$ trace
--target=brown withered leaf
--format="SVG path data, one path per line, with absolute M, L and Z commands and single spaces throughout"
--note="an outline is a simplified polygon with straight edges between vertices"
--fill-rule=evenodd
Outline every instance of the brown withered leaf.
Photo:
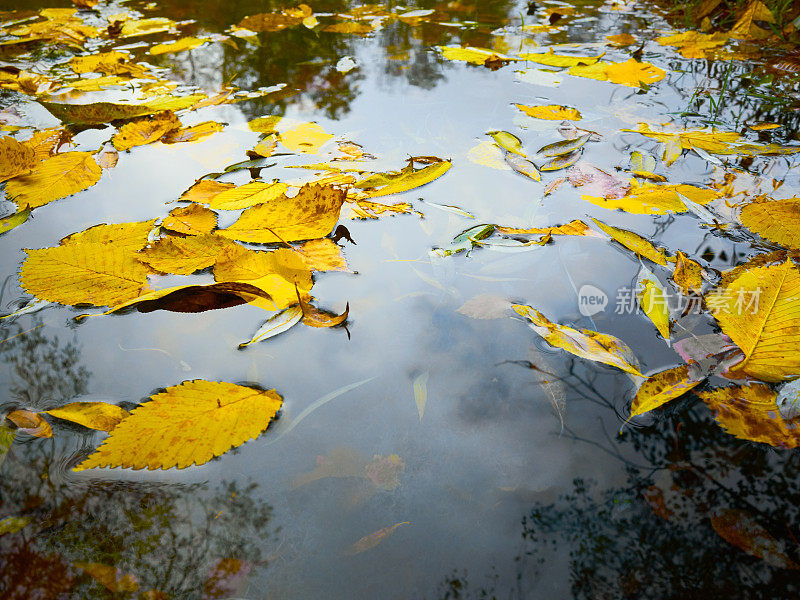
M 800 566 L 787 555 L 782 543 L 778 540 L 765 528 L 749 512 L 737 509 L 722 509 L 710 517 L 711 525 L 720 537 L 749 554 L 763 560 L 773 566 L 784 569 L 799 570 Z
M 321 310 L 311 304 L 310 301 L 305 300 L 298 290 L 297 295 L 303 314 L 303 323 L 309 326 L 322 328 L 327 327 L 334 327 L 346 321 L 349 313 L 349 301 L 343 313 L 339 315 L 328 311 Z

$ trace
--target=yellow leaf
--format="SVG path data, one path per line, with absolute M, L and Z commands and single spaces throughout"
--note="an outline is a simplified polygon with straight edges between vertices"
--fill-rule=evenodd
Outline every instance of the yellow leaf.
M 193 380 L 168 388 L 137 408 L 113 430 L 109 437 L 94 453 L 72 470 L 79 471 L 97 467 L 123 467 L 137 469 L 153 469 L 184 468 L 194 464 L 201 465 L 259 435 L 263 432 L 282 405 L 282 397 L 273 390 L 264 391 L 229 383 Z
M 211 233 L 217 225 L 217 216 L 214 211 L 197 204 L 190 204 L 189 206 L 173 209 L 165 219 L 161 222 L 161 227 L 168 230 L 188 235 L 202 235 Z
M 147 244 L 149 235 L 154 226 L 156 219 L 146 221 L 117 224 L 102 224 L 91 227 L 81 232 L 75 233 L 65 237 L 60 241 L 61 245 L 74 244 L 87 244 L 91 243 L 108 245 L 134 253 L 142 249 Z
M 565 106 L 558 105 L 536 106 L 528 106 L 520 104 L 514 104 L 518 109 L 530 117 L 551 120 L 572 120 L 576 121 L 581 120 L 581 113 L 576 109 Z
M 416 171 L 404 172 L 398 177 L 390 179 L 385 185 L 376 186 L 363 192 L 357 196 L 357 199 L 370 198 L 378 197 L 408 191 L 422 186 L 436 179 L 445 173 L 451 168 L 451 161 L 441 161 L 429 165 Z M 360 182 L 356 187 L 361 187 L 364 182 Z
M 739 19 L 730 31 L 730 37 L 737 39 L 761 39 L 771 36 L 771 32 L 760 27 L 755 24 L 756 21 L 763 21 L 769 23 L 775 23 L 775 19 L 768 7 L 758 0 L 752 0 L 747 6 Z
M 112 144 L 117 151 L 124 151 L 136 146 L 146 145 L 158 141 L 166 134 L 181 127 L 181 123 L 172 111 L 165 111 L 149 117 L 138 118 L 123 125 L 112 138 Z
M 495 227 L 498 233 L 509 235 L 524 235 L 528 234 L 541 235 L 576 235 L 580 236 L 591 235 L 591 229 L 582 221 L 577 219 L 563 225 L 538 228 L 514 228 L 499 226 Z
M 461 48 L 459 47 L 450 47 L 438 46 L 437 48 L 441 51 L 444 58 L 448 60 L 457 61 L 462 61 L 477 65 L 484 66 L 487 59 L 495 57 L 499 60 L 519 60 L 512 57 L 500 54 L 490 49 L 470 47 Z
M 427 401 L 427 383 L 429 376 L 429 371 L 424 371 L 416 376 L 412 381 L 412 385 L 415 403 L 418 409 L 419 420 L 422 420 Z
M 486 132 L 491 136 L 499 146 L 509 152 L 525 157 L 525 154 L 521 151 L 522 145 L 522 141 L 516 136 L 506 131 L 495 130 Z
M 109 432 L 130 414 L 119 406 L 103 402 L 74 402 L 44 412 L 54 417 L 73 422 L 88 428 Z
M 255 333 L 249 340 L 238 345 L 238 349 L 242 349 L 254 343 L 268 339 L 289 330 L 302 319 L 303 313 L 300 305 L 294 305 L 278 312 L 267 320 Z
M 172 20 L 162 17 L 133 20 L 128 20 L 123 23 L 119 37 L 130 37 L 148 35 L 160 32 L 169 31 L 175 24 Z
M 410 523 L 408 522 L 401 522 L 392 526 L 383 528 L 361 538 L 346 550 L 346 554 L 351 555 L 355 555 L 370 549 L 376 546 L 383 541 L 397 529 L 401 525 Z
M 637 295 L 640 306 L 645 314 L 654 324 L 663 338 L 669 341 L 670 335 L 670 320 L 668 306 L 668 296 L 661 283 L 646 267 L 642 267 L 637 284 Z
M 334 327 L 347 320 L 349 312 L 349 302 L 343 313 L 339 315 L 327 311 L 321 310 L 311 304 L 310 301 L 305 300 L 298 290 L 297 296 L 303 315 L 303 323 L 309 326 L 321 328 Z
M 575 66 L 570 68 L 569 73 L 573 75 L 590 78 L 633 87 L 654 83 L 664 78 L 666 74 L 663 70 L 646 62 L 639 62 L 634 59 L 630 59 L 624 63 L 611 63 L 601 62 L 588 66 Z
M 12 422 L 21 430 L 30 435 L 37 437 L 53 437 L 52 427 L 37 413 L 23 409 L 18 409 L 5 414 L 5 418 Z
M 63 122 L 82 124 L 102 124 L 121 119 L 129 119 L 169 110 L 175 111 L 189 108 L 206 98 L 205 94 L 194 94 L 186 97 L 158 96 L 140 104 L 128 104 L 105 102 L 100 102 L 88 104 L 69 104 L 39 101 L 48 111 Z
M 583 56 L 563 55 L 555 54 L 551 48 L 547 53 L 523 53 L 519 55 L 521 59 L 530 61 L 554 67 L 564 67 L 587 66 L 597 63 L 605 53 L 595 56 Z
M 338 220 L 340 211 L 346 192 L 337 188 L 308 184 L 303 186 L 295 196 L 290 198 L 284 194 L 270 202 L 263 203 L 245 210 L 236 222 L 227 228 L 219 230 L 219 235 L 237 240 L 256 243 L 276 243 L 317 238 L 329 235 Z
M 264 117 L 259 117 L 248 122 L 248 126 L 250 130 L 261 133 L 268 134 L 277 132 L 276 126 L 281 119 L 281 116 L 262 116 Z
M 681 194 L 697 204 L 705 205 L 719 196 L 718 192 L 686 184 L 671 185 L 663 184 L 640 184 L 635 180 L 631 180 L 631 187 L 623 198 L 609 198 L 586 195 L 581 195 L 582 199 L 607 209 L 620 209 L 630 213 L 639 214 L 656 214 L 679 213 L 689 210 L 681 199 Z
M 5 136 L 0 137 L 0 183 L 11 178 L 29 173 L 37 162 L 34 150 L 27 145 L 19 142 L 13 138 Z
M 146 76 L 147 70 L 145 66 L 129 62 L 130 55 L 126 53 L 117 51 L 110 51 L 101 53 L 73 57 L 67 63 L 75 73 L 82 74 L 94 72 L 109 75 L 122 75 L 128 77 L 142 77 Z
M 782 263 L 763 266 L 752 266 L 747 263 L 725 273 L 718 287 L 706 294 L 706 304 L 723 330 L 745 354 L 745 360 L 736 366 L 737 371 L 765 381 L 774 382 L 797 378 L 800 374 L 800 272 L 790 259 Z
M 327 134 L 322 127 L 314 123 L 304 123 L 281 133 L 280 138 L 283 145 L 288 149 L 294 152 L 307 153 L 317 153 L 324 144 L 335 136 L 331 134 Z
M 217 195 L 227 190 L 234 188 L 236 184 L 211 180 L 201 180 L 193 185 L 182 194 L 178 201 L 184 201 L 204 204 L 208 203 Z
M 713 514 L 710 518 L 711 525 L 720 537 L 749 554 L 761 559 L 770 565 L 782 569 L 799 570 L 800 566 L 787 555 L 782 543 L 778 540 L 749 513 L 743 510 L 724 508 Z
M 169 44 L 157 44 L 151 47 L 148 54 L 154 55 L 180 52 L 197 48 L 201 46 L 208 41 L 191 36 L 187 36 Z
M 649 241 L 635 233 L 608 225 L 596 219 L 592 219 L 598 226 L 613 239 L 629 250 L 662 266 L 666 266 L 668 258 L 666 257 L 664 248 L 655 248 Z
M 13 214 L 6 217 L 0 217 L 0 235 L 24 223 L 30 217 L 31 209 L 26 206 L 25 208 Z
M 672 400 L 681 396 L 701 383 L 702 379 L 690 377 L 689 368 L 686 364 L 680 366 L 667 369 L 651 375 L 642 384 L 632 402 L 630 418 L 646 413 Z
M 195 125 L 170 131 L 162 138 L 162 142 L 166 144 L 183 143 L 200 141 L 211 135 L 224 129 L 224 126 L 220 123 L 212 121 L 207 121 Z
M 297 303 L 297 288 L 305 298 L 313 285 L 312 273 L 301 253 L 283 247 L 271 252 L 256 251 L 238 245 L 224 249 L 217 258 L 214 268 L 214 279 L 219 282 L 247 282 L 268 292 L 270 296 L 269 300 L 250 302 L 266 310 L 280 310 Z
M 674 271 L 671 278 L 674 283 L 681 289 L 684 294 L 699 293 L 702 286 L 702 268 L 699 263 L 689 258 L 681 251 L 676 252 L 676 263 Z
M 302 18 L 287 15 L 279 13 L 262 13 L 245 17 L 239 22 L 238 27 L 254 32 L 272 32 L 279 31 L 288 27 L 296 26 L 302 22 Z
M 270 183 L 254 181 L 231 189 L 225 190 L 211 198 L 209 202 L 210 208 L 224 210 L 235 210 L 247 208 L 265 203 L 276 203 L 285 194 L 289 187 L 286 183 L 275 182 Z
M 352 199 L 348 199 L 349 206 L 353 211 L 355 215 L 353 218 L 369 219 L 374 218 L 376 219 L 383 215 L 389 214 L 391 215 L 402 214 L 406 214 L 414 212 L 411 204 L 406 202 L 401 202 L 389 205 L 379 203 L 361 199 Z
M 681 55 L 687 58 L 705 58 L 709 50 L 713 50 L 726 44 L 730 36 L 722 32 L 711 34 L 706 34 L 693 31 L 689 31 L 681 33 L 657 38 L 657 42 L 662 45 L 676 46 Z
M 184 237 L 168 237 L 157 240 L 152 246 L 140 252 L 137 258 L 159 272 L 181 275 L 187 275 L 215 264 L 218 255 L 226 248 L 236 243 L 212 234 L 206 234 Z
M 764 238 L 776 243 L 792 248 L 800 248 L 800 196 L 788 199 L 767 201 L 758 200 L 744 206 L 741 211 L 740 219 L 743 225 Z
M 793 448 L 800 447 L 800 429 L 797 425 L 797 419 L 786 421 L 780 414 L 776 402 L 777 394 L 765 385 L 756 384 L 748 386 L 719 388 L 708 392 L 701 392 L 697 394 L 713 412 L 715 420 L 728 433 L 736 438 L 765 443 L 782 448 Z
M 118 568 L 99 563 L 77 562 L 72 564 L 85 572 L 112 592 L 117 593 L 134 592 L 139 590 L 139 584 L 135 576 L 129 574 L 125 574 Z
M 300 245 L 297 249 L 301 258 L 309 270 L 320 271 L 348 271 L 348 267 L 345 259 L 341 252 L 341 248 L 331 240 L 327 238 L 310 240 Z
M 531 321 L 531 328 L 549 343 L 581 358 L 614 366 L 632 375 L 643 376 L 639 371 L 624 355 L 630 353 L 630 349 L 620 340 L 609 335 L 585 330 L 581 331 L 549 321 L 543 314 L 529 306 L 515 304 L 511 306 L 515 312 Z
M 47 159 L 38 164 L 30 174 L 17 177 L 7 182 L 5 189 L 7 196 L 21 207 L 26 205 L 32 208 L 42 206 L 52 201 L 72 195 L 87 189 L 97 183 L 103 173 L 90 152 L 67 152 Z
M 370 33 L 374 30 L 374 26 L 367 23 L 361 23 L 353 21 L 347 21 L 349 22 L 337 23 L 328 25 L 323 28 L 323 31 L 328 32 L 353 34 L 360 35 L 366 35 Z
M 634 36 L 628 33 L 624 33 L 622 34 L 612 35 L 606 36 L 606 39 L 616 46 L 620 46 L 621 47 L 631 45 L 636 43 Z
M 753 125 L 747 124 L 748 128 L 754 131 L 760 131 L 771 130 L 776 129 L 781 127 L 781 125 L 777 123 L 761 122 L 763 123 L 751 124 Z
M 33 151 L 37 162 L 44 160 L 52 156 L 57 148 L 70 139 L 70 134 L 63 128 L 48 128 L 50 129 L 41 130 L 34 132 L 30 138 L 22 143 Z

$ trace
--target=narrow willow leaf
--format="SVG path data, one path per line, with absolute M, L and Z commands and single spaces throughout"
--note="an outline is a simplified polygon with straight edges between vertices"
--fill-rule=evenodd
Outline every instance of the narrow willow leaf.
M 23 209 L 12 215 L 5 217 L 0 217 L 0 235 L 1 235 L 22 224 L 29 218 L 32 209 L 26 205 Z
M 541 171 L 553 171 L 563 169 L 573 165 L 581 158 L 584 149 L 579 149 L 569 154 L 557 156 L 542 164 L 540 168 Z
M 302 309 L 299 305 L 295 305 L 282 310 L 269 318 L 254 334 L 249 341 L 239 344 L 239 349 L 243 349 L 249 345 L 278 335 L 290 329 L 302 319 L 303 313 Z
M 569 154 L 584 146 L 591 138 L 591 132 L 570 140 L 565 140 L 546 145 L 541 148 L 537 151 L 537 155 L 548 157 L 555 157 Z
M 661 335 L 669 345 L 670 331 L 670 317 L 668 303 L 669 295 L 660 280 L 643 264 L 637 278 L 636 286 L 639 303 L 643 311 L 656 327 Z
M 427 391 L 427 384 L 429 376 L 429 371 L 418 374 L 413 380 L 412 384 L 415 403 L 417 407 L 420 421 L 422 420 L 427 401 L 428 394 Z
M 541 174 L 534 164 L 534 163 L 527 159 L 517 155 L 506 152 L 505 161 L 511 166 L 513 170 L 535 181 L 541 181 Z
M 522 141 L 515 135 L 505 131 L 497 130 L 486 132 L 494 139 L 496 143 L 509 152 L 525 157 L 525 154 L 521 151 L 522 145 Z
M 596 224 L 615 241 L 638 255 L 648 259 L 662 266 L 667 266 L 667 259 L 664 248 L 657 248 L 646 239 L 633 232 L 608 225 L 596 219 L 592 219 Z
M 383 541 L 390 535 L 400 526 L 404 524 L 409 524 L 409 522 L 401 522 L 391 526 L 382 528 L 368 535 L 361 538 L 346 550 L 346 553 L 350 555 L 355 555 L 370 549 L 376 546 Z

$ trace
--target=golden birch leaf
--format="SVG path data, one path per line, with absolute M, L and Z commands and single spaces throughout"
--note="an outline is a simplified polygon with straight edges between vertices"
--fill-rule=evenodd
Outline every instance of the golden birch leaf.
M 525 114 L 534 118 L 550 120 L 571 120 L 576 121 L 581 120 L 581 113 L 576 109 L 570 107 L 558 105 L 534 106 L 528 106 L 520 104 L 514 104 L 518 109 Z
M 740 221 L 752 231 L 770 241 L 792 248 L 800 248 L 800 196 L 788 199 L 767 201 L 756 201 L 746 205 L 741 210 Z
M 316 154 L 324 144 L 335 136 L 331 134 L 327 134 L 322 127 L 314 123 L 304 123 L 280 133 L 280 139 L 285 148 L 295 152 Z
M 256 243 L 277 243 L 318 238 L 326 236 L 332 231 L 338 220 L 340 211 L 347 192 L 333 187 L 311 184 L 305 184 L 294 197 L 281 196 L 273 201 L 249 208 L 243 212 L 237 221 L 227 228 L 219 230 L 218 234 L 231 239 Z
M 277 116 L 262 116 L 254 119 L 248 122 L 248 126 L 251 131 L 267 134 L 277 133 L 276 126 L 283 117 Z
M 179 201 L 184 201 L 203 204 L 208 204 L 214 197 L 223 192 L 235 188 L 235 184 L 231 183 L 221 182 L 214 180 L 201 180 L 190 187 L 180 196 Z
M 149 235 L 153 228 L 156 220 L 152 220 L 117 224 L 102 224 L 91 227 L 83 231 L 66 236 L 60 241 L 60 245 L 75 244 L 104 244 L 133 253 L 139 251 L 147 245 Z
M 53 437 L 52 427 L 37 413 L 23 409 L 19 409 L 10 412 L 4 417 L 13 423 L 22 431 L 30 435 L 37 437 Z
M 51 128 L 34 132 L 30 138 L 21 143 L 34 151 L 35 158 L 37 163 L 54 155 L 55 149 L 70 139 L 70 134 L 63 127 Z
M 639 87 L 644 84 L 651 84 L 661 80 L 666 76 L 665 71 L 647 62 L 639 62 L 632 58 L 623 63 L 598 62 L 589 66 L 574 66 L 570 68 L 569 74 L 577 76 L 590 78 L 633 87 Z
M 706 34 L 694 31 L 686 31 L 688 32 L 679 33 L 668 36 L 659 37 L 656 41 L 663 46 L 669 45 L 677 47 L 681 55 L 687 58 L 705 58 L 709 51 L 716 49 L 726 44 L 730 36 L 722 32 L 711 34 Z
M 537 228 L 516 228 L 496 226 L 496 232 L 508 235 L 564 235 L 589 236 L 593 235 L 592 230 L 582 221 L 577 219 L 563 225 Z
M 357 197 L 358 200 L 383 196 L 408 191 L 422 186 L 440 177 L 450 169 L 451 165 L 451 161 L 441 161 L 428 165 L 421 169 L 414 171 L 403 172 L 400 176 L 389 180 L 384 185 L 376 186 L 361 193 Z M 360 184 L 355 187 L 360 187 Z
M 564 67 L 587 66 L 597 63 L 605 53 L 595 56 L 583 56 L 563 55 L 555 54 L 551 48 L 547 53 L 523 53 L 519 55 L 521 59 L 530 61 L 554 67 Z
M 596 219 L 592 219 L 598 226 L 615 241 L 638 255 L 648 259 L 662 266 L 666 266 L 668 259 L 663 248 L 657 248 L 644 238 L 635 233 L 608 225 Z
M 400 526 L 404 524 L 409 524 L 409 522 L 401 522 L 391 526 L 382 528 L 368 535 L 363 537 L 356 542 L 345 551 L 347 555 L 355 555 L 370 549 L 376 546 L 383 541 L 390 535 Z
M 213 231 L 217 224 L 217 217 L 216 213 L 208 208 L 195 204 L 190 204 L 189 206 L 173 209 L 169 214 L 161 223 L 161 227 L 168 230 L 188 235 L 202 235 L 209 234 Z
M 32 208 L 40 207 L 52 201 L 72 195 L 89 188 L 98 182 L 102 174 L 102 169 L 98 166 L 91 152 L 67 152 L 47 159 L 38 164 L 30 174 L 17 177 L 7 182 L 5 190 L 8 197 L 22 207 L 26 205 Z
M 718 424 L 728 433 L 736 438 L 760 442 L 783 448 L 795 448 L 800 446 L 800 427 L 798 427 L 798 418 L 788 422 L 780 415 L 776 400 L 778 394 L 762 383 L 748 386 L 718 388 L 708 392 L 697 393 L 712 411 Z
M 688 210 L 680 196 L 685 196 L 694 202 L 703 205 L 707 204 L 719 196 L 717 191 L 686 184 L 640 184 L 635 180 L 631 180 L 631 187 L 623 198 L 609 198 L 587 195 L 581 195 L 582 199 L 607 209 L 620 209 L 633 214 L 663 214 L 684 212 Z
M 705 294 L 706 305 L 723 330 L 745 354 L 745 360 L 736 366 L 736 371 L 765 381 L 776 382 L 797 378 L 800 374 L 800 271 L 790 259 L 780 264 L 752 267 L 746 264 L 725 273 L 718 287 Z
M 207 121 L 188 127 L 183 127 L 167 132 L 161 141 L 166 144 L 184 143 L 201 141 L 206 138 L 224 129 L 223 124 L 213 121 Z
M 169 273 L 179 275 L 187 275 L 214 265 L 219 254 L 226 248 L 236 243 L 213 234 L 200 235 L 184 237 L 168 237 L 157 240 L 152 246 L 142 251 L 138 255 L 139 260 L 147 264 L 156 271 L 163 273 Z
M 135 576 L 124 573 L 118 568 L 100 563 L 77 562 L 72 565 L 82 570 L 104 586 L 112 592 L 116 593 L 135 592 L 139 590 L 139 583 Z
M 151 18 L 124 21 L 120 34 L 121 38 L 148 35 L 160 32 L 169 31 L 175 24 L 175 22 L 165 17 L 155 17 Z
M 80 471 L 97 467 L 120 467 L 138 469 L 151 469 L 185 468 L 193 464 L 201 465 L 259 435 L 263 432 L 282 405 L 282 397 L 274 390 L 264 391 L 229 383 L 192 380 L 166 389 L 132 411 L 131 415 L 120 423 L 100 447 L 73 470 Z
M 135 251 L 114 244 L 82 242 L 35 250 L 25 250 L 27 255 L 20 272 L 20 285 L 27 292 L 42 300 L 69 305 L 80 304 L 90 304 L 96 306 L 112 306 L 136 297 L 147 283 L 148 268 L 136 259 Z
M 308 270 L 319 271 L 349 271 L 348 265 L 341 251 L 341 248 L 329 238 L 321 238 L 307 241 L 296 248 Z
M 151 144 L 159 140 L 169 132 L 181 128 L 181 123 L 172 111 L 165 111 L 154 115 L 135 119 L 121 126 L 112 138 L 112 143 L 115 149 L 121 152 L 136 146 Z
M 772 32 L 762 28 L 755 24 L 756 21 L 763 21 L 767 23 L 775 23 L 775 19 L 769 8 L 759 0 L 751 0 L 744 12 L 739 19 L 734 25 L 730 32 L 731 37 L 737 39 L 761 39 L 771 36 Z
M 671 279 L 681 290 L 684 294 L 699 293 L 702 286 L 702 268 L 699 263 L 689 258 L 681 251 L 676 252 L 676 264 Z
M 621 340 L 609 335 L 586 330 L 581 331 L 549 321 L 543 314 L 529 306 L 516 304 L 511 306 L 515 312 L 531 321 L 531 328 L 549 343 L 579 357 L 613 366 L 633 375 L 643 376 L 635 366 L 622 355 L 631 351 Z
M 691 377 L 688 365 L 680 365 L 680 366 L 667 369 L 648 376 L 637 392 L 632 402 L 630 418 L 644 414 L 659 407 L 672 400 L 681 396 L 701 383 L 704 380 Z
M 230 189 L 223 190 L 208 201 L 210 208 L 222 210 L 239 210 L 265 203 L 276 203 L 286 192 L 289 188 L 288 184 L 275 181 L 271 183 L 255 181 Z
M 271 299 L 252 303 L 267 310 L 280 310 L 297 303 L 296 285 L 305 298 L 313 285 L 312 273 L 299 253 L 289 249 L 283 248 L 268 252 L 251 250 L 237 245 L 221 252 L 214 267 L 214 279 L 219 282 L 246 282 L 268 291 Z
M 0 183 L 17 176 L 26 174 L 30 172 L 37 162 L 35 154 L 33 149 L 27 145 L 19 142 L 16 139 L 6 136 L 0 137 Z
M 88 428 L 109 432 L 131 413 L 116 405 L 103 402 L 73 402 L 44 412 L 54 417 L 76 423 Z
M 197 48 L 205 44 L 208 40 L 200 39 L 192 36 L 188 36 L 167 44 L 157 44 L 151 47 L 148 54 L 157 55 L 167 53 L 176 53 Z
M 782 543 L 778 540 L 749 513 L 738 509 L 722 509 L 709 518 L 712 526 L 719 536 L 746 553 L 761 559 L 772 566 L 783 569 L 800 570 L 800 566 L 787 555 Z

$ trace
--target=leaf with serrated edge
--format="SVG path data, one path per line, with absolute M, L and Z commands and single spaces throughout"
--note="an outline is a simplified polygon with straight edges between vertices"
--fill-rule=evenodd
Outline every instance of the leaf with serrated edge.
M 740 219 L 743 225 L 764 238 L 773 242 L 792 248 L 800 248 L 800 200 L 800 196 L 788 199 L 778 200 L 754 201 L 744 206 L 741 211 Z
M 275 181 L 270 183 L 255 181 L 231 189 L 225 190 L 211 198 L 209 202 L 209 208 L 224 210 L 239 210 L 265 203 L 275 202 L 283 196 L 289 188 L 288 184 Z
M 88 428 L 109 432 L 113 429 L 124 419 L 128 417 L 130 413 L 118 406 L 102 402 L 73 402 L 44 412 L 54 417 L 73 422 Z
M 187 275 L 211 266 L 215 263 L 219 254 L 225 249 L 236 243 L 212 234 L 201 235 L 184 237 L 168 237 L 157 240 L 152 246 L 142 251 L 138 255 L 139 260 L 147 264 L 155 270 L 164 273 L 169 273 L 179 275 Z
M 27 205 L 32 208 L 40 207 L 48 203 L 80 192 L 96 184 L 102 175 L 102 169 L 98 166 L 91 152 L 69 152 L 48 158 L 35 167 L 30 174 L 17 177 L 7 182 L 5 189 L 7 196 L 21 207 Z
M 166 389 L 132 411 L 131 415 L 120 423 L 100 447 L 73 470 L 80 471 L 97 467 L 121 467 L 137 469 L 152 469 L 185 468 L 193 464 L 201 465 L 259 435 L 263 432 L 282 405 L 282 398 L 275 390 L 263 391 L 230 383 L 193 380 Z
M 208 208 L 195 204 L 191 204 L 188 206 L 172 210 L 166 218 L 161 222 L 161 227 L 168 230 L 188 235 L 204 235 L 209 234 L 213 231 L 217 224 L 217 217 L 216 213 Z

